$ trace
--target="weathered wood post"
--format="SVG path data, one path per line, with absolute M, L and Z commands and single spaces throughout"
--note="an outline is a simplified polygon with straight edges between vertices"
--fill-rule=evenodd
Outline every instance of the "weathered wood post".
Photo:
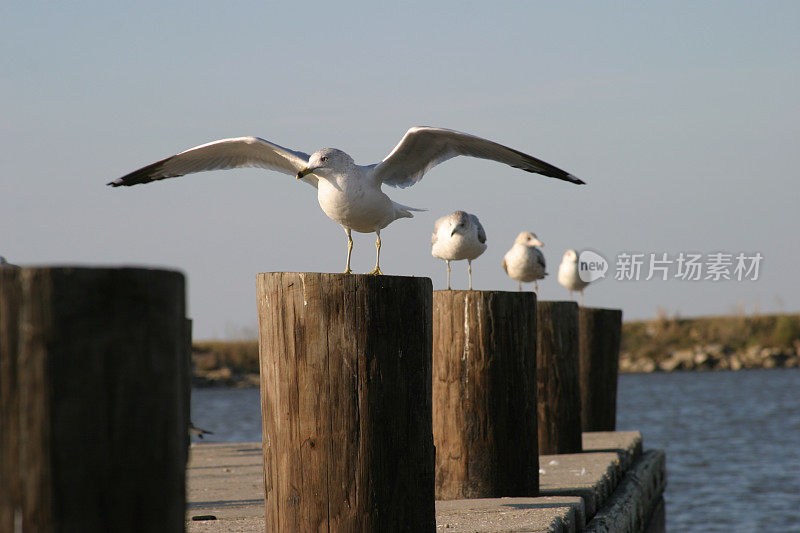
M 22 268 L 16 275 L 16 288 L 9 289 L 5 272 L 1 272 L 2 339 L 0 350 L 3 371 L 2 462 L 17 485 L 9 511 L 7 498 L 0 499 L 2 518 L 16 514 L 24 531 L 48 532 L 53 531 L 184 531 L 185 509 L 186 420 L 184 414 L 185 289 L 183 276 L 176 272 L 120 268 Z
M 18 322 L 20 293 L 18 269 L 0 266 L 0 532 L 14 532 L 15 513 L 21 508 L 21 498 L 18 466 L 15 461 L 19 450 L 19 418 L 18 414 L 19 398 L 17 386 L 17 356 L 19 327 Z
M 539 478 L 536 400 L 536 295 L 530 292 L 460 291 L 434 291 L 433 409 L 434 443 L 436 447 L 436 499 L 477 498 L 538 495 Z
M 187 427 L 191 422 L 191 399 L 192 377 L 192 359 L 193 323 L 191 318 L 185 318 L 184 325 L 184 350 L 182 363 L 184 367 L 182 374 L 183 380 L 182 384 L 184 399 L 183 403 L 184 407 L 184 416 L 187 421 Z M 187 441 L 187 450 L 190 445 L 191 438 L 187 429 L 186 439 Z M 188 452 L 186 458 L 188 463 Z
M 579 308 L 579 349 L 580 357 L 581 425 L 583 431 L 615 431 L 618 366 L 622 321 L 622 311 L 617 309 Z
M 538 437 L 540 454 L 560 454 L 581 452 L 582 446 L 579 379 L 578 328 L 578 305 L 573 301 L 539 301 L 537 307 L 538 344 L 537 348 L 538 412 Z
M 278 272 L 258 274 L 257 285 L 267 531 L 435 531 L 434 488 L 434 454 L 431 419 L 431 327 L 432 285 L 430 279 L 410 277 Z

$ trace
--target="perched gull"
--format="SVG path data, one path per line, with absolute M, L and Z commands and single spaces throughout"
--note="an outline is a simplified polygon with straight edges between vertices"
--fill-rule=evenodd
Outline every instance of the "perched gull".
M 346 273 L 350 273 L 350 258 L 353 245 L 351 231 L 377 234 L 376 266 L 370 274 L 381 274 L 379 262 L 381 244 L 380 230 L 399 218 L 413 217 L 412 212 L 421 210 L 395 203 L 380 189 L 383 184 L 402 188 L 416 184 L 427 171 L 436 165 L 460 155 L 492 160 L 531 172 L 579 184 L 585 183 L 571 174 L 541 160 L 491 141 L 456 131 L 432 127 L 412 127 L 382 162 L 365 166 L 357 165 L 350 156 L 338 149 L 324 148 L 312 154 L 291 150 L 257 137 L 242 137 L 218 140 L 195 147 L 142 168 L 109 183 L 110 187 L 129 186 L 202 171 L 247 167 L 261 167 L 293 175 L 317 188 L 318 201 L 325 214 L 343 227 L 348 239 Z
M 569 249 L 564 254 L 558 272 L 558 280 L 560 284 L 569 290 L 570 300 L 574 291 L 579 291 L 580 295 L 580 306 L 583 306 L 582 300 L 583 290 L 589 283 L 580 279 L 578 268 L 578 256 L 575 250 Z
M 445 260 L 447 267 L 447 289 L 450 290 L 450 261 L 468 259 L 469 290 L 472 290 L 471 273 L 471 262 L 483 253 L 487 248 L 485 230 L 476 216 L 462 211 L 456 211 L 448 215 L 440 218 L 435 222 L 434 229 L 431 239 L 431 252 L 434 257 Z
M 522 290 L 521 282 L 534 282 L 534 290 L 538 293 L 538 285 L 537 280 L 542 279 L 547 275 L 544 255 L 538 247 L 545 246 L 534 233 L 523 231 L 517 236 L 513 245 L 504 257 L 502 267 L 511 278 L 518 281 L 519 290 Z

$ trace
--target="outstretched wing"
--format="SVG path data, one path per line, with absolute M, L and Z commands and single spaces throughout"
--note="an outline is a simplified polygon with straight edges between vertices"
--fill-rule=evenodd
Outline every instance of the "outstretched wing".
M 454 157 L 462 155 L 492 160 L 531 172 L 580 184 L 585 182 L 550 164 L 526 154 L 491 141 L 468 134 L 447 129 L 431 127 L 413 127 L 408 131 L 400 142 L 382 162 L 374 167 L 373 176 L 381 182 L 398 187 L 407 187 L 418 182 L 427 171 L 436 165 Z
M 257 137 L 241 137 L 218 140 L 195 147 L 147 166 L 108 183 L 112 187 L 134 185 L 203 171 L 249 167 L 259 167 L 273 170 L 292 175 L 296 175 L 307 163 L 310 156 L 305 153 L 284 148 L 278 145 Z M 313 186 L 317 187 L 317 178 L 310 173 L 302 180 Z

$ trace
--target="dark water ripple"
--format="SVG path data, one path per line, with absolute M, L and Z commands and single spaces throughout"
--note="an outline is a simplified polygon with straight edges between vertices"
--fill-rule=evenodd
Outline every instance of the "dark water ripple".
M 618 410 L 618 426 L 620 430 L 637 429 L 643 432 L 645 448 L 663 448 L 667 454 L 668 484 L 666 495 L 668 531 L 741 532 L 760 531 L 800 531 L 800 369 L 730 372 L 620 375 Z
M 213 435 L 207 435 L 202 441 L 192 437 L 193 442 L 260 442 L 262 437 L 261 431 L 260 393 L 258 388 L 241 388 L 237 389 L 219 388 L 192 389 L 192 408 L 191 417 L 193 422 L 197 427 L 212 431 Z
M 763 531 L 800 532 L 800 369 L 758 370 L 734 372 L 631 374 L 619 376 L 618 430 L 636 429 L 643 433 L 645 448 L 663 448 L 667 454 L 668 484 L 666 495 L 668 530 L 678 532 L 758 532 Z M 259 393 L 257 389 L 195 389 L 193 393 L 193 419 L 196 425 L 216 432 L 204 439 L 209 442 L 259 441 L 261 437 Z

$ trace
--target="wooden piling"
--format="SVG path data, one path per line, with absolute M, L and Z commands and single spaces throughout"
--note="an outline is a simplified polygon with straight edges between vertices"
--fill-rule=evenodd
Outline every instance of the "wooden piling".
M 578 305 L 573 301 L 539 301 L 537 307 L 538 342 L 537 351 L 537 370 L 538 392 L 537 397 L 539 454 L 559 454 L 580 452 L 582 448 L 579 377 L 578 330 Z
M 431 420 L 431 330 L 432 283 L 428 278 L 281 272 L 258 274 L 257 283 L 267 531 L 435 531 L 434 487 L 434 453 Z
M 18 320 L 20 299 L 19 270 L 0 266 L 0 532 L 14 532 L 15 513 L 21 508 L 21 500 L 19 470 L 16 460 L 19 449 L 19 418 L 18 414 L 19 398 L 17 386 L 17 354 L 19 327 Z
M 184 325 L 184 347 L 182 363 L 184 368 L 181 375 L 184 379 L 182 384 L 184 413 L 183 415 L 187 421 L 187 424 L 191 423 L 191 407 L 192 369 L 192 353 L 193 331 L 193 321 L 189 318 L 185 318 Z M 186 437 L 186 446 L 189 447 L 191 442 L 191 438 L 187 430 Z
M 482 498 L 538 495 L 538 456 L 536 398 L 536 295 L 530 292 L 466 291 L 434 291 L 433 408 L 434 443 L 436 448 L 436 499 Z
M 0 346 L 2 421 L 0 435 L 3 475 L 16 486 L 10 498 L 0 498 L 0 527 L 6 532 L 9 516 L 21 523 L 22 531 L 66 531 L 99 532 L 112 531 L 184 531 L 185 509 L 186 424 L 183 401 L 185 330 L 184 278 L 180 273 L 140 269 L 82 268 L 23 268 L 11 278 L 0 268 Z
M 622 311 L 617 309 L 585 308 L 579 308 L 579 342 L 581 409 L 582 431 L 615 431 L 618 367 L 622 322 Z

